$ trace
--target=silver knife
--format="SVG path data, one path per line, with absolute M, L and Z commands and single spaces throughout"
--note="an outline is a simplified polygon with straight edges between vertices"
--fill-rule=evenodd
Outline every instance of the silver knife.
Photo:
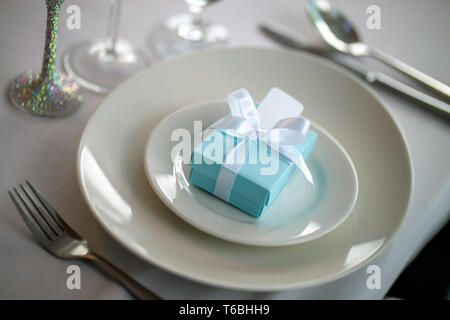
M 438 99 L 424 93 L 388 76 L 381 72 L 371 70 L 367 71 L 339 60 L 335 56 L 332 50 L 316 47 L 311 45 L 307 45 L 296 37 L 280 27 L 267 24 L 261 24 L 260 28 L 263 33 L 272 39 L 281 44 L 294 49 L 297 49 L 315 54 L 330 60 L 349 70 L 370 84 L 379 84 L 394 91 L 419 102 L 433 111 L 436 111 L 440 114 L 450 118 L 450 105 Z

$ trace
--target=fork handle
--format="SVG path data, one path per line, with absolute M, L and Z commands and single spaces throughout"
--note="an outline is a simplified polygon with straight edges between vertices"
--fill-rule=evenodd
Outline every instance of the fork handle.
M 108 274 L 109 276 L 117 281 L 134 296 L 139 299 L 146 300 L 161 300 L 161 298 L 140 284 L 110 262 L 101 256 L 95 253 L 91 253 L 86 257 L 92 261 L 100 268 Z
M 369 51 L 369 55 L 381 61 L 402 72 L 413 78 L 418 81 L 448 98 L 450 97 L 450 87 L 447 85 L 420 71 L 416 69 L 402 61 L 380 50 L 371 48 Z

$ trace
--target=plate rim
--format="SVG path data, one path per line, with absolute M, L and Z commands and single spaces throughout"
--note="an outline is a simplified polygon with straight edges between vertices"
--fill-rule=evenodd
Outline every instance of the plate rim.
M 147 180 L 158 197 L 164 204 L 167 208 L 184 221 L 199 230 L 217 238 L 239 244 L 260 247 L 270 247 L 268 248 L 290 246 L 308 242 L 319 238 L 331 232 L 341 225 L 351 214 L 357 202 L 359 191 L 359 183 L 357 171 L 352 160 L 348 153 L 336 138 L 322 126 L 317 124 L 317 122 L 310 120 L 312 128 L 317 128 L 321 133 L 329 138 L 343 154 L 347 160 L 353 173 L 352 180 L 354 179 L 355 187 L 356 191 L 348 210 L 333 226 L 317 234 L 314 232 L 303 237 L 287 240 L 282 243 L 271 243 L 259 244 L 253 241 L 237 240 L 231 237 L 224 235 L 219 236 L 218 234 L 214 233 L 202 225 L 189 218 L 176 207 L 169 202 L 152 175 L 149 170 L 147 158 L 148 151 L 150 147 L 151 141 L 155 139 L 154 134 L 155 129 L 164 121 L 176 114 L 185 110 L 203 105 L 223 102 L 223 100 L 208 100 L 210 101 L 199 102 L 184 106 L 179 108 L 162 118 L 157 125 L 153 129 L 147 139 L 142 159 Z
M 125 249 L 148 263 L 181 277 L 187 279 L 210 286 L 216 286 L 229 289 L 248 291 L 272 291 L 307 288 L 323 284 L 340 279 L 360 269 L 375 259 L 385 250 L 391 245 L 394 238 L 404 221 L 411 206 L 412 198 L 412 193 L 414 189 L 414 174 L 412 164 L 411 155 L 404 132 L 382 100 L 379 94 L 361 79 L 341 66 L 337 65 L 326 59 L 307 52 L 289 50 L 284 48 L 255 46 L 235 46 L 233 47 L 211 49 L 207 51 L 190 53 L 183 55 L 173 57 L 163 61 L 158 62 L 143 69 L 138 72 L 110 92 L 91 115 L 83 129 L 80 137 L 75 164 L 76 168 L 77 182 L 83 197 L 91 212 L 97 221 L 107 233 Z M 119 90 L 124 86 L 133 78 L 153 68 L 176 61 L 187 59 L 194 55 L 209 54 L 212 52 L 229 51 L 262 51 L 280 53 L 308 59 L 332 69 L 344 75 L 352 80 L 375 99 L 392 122 L 402 139 L 401 144 L 406 155 L 407 169 L 409 184 L 408 193 L 403 214 L 397 223 L 391 235 L 386 239 L 382 246 L 376 249 L 369 257 L 355 265 L 339 272 L 329 274 L 323 277 L 301 281 L 289 282 L 268 285 L 264 284 L 251 284 L 239 285 L 234 282 L 230 282 L 212 277 L 199 276 L 198 274 L 186 273 L 182 269 L 160 261 L 152 256 L 152 259 L 138 251 L 133 249 L 130 245 L 112 232 L 103 221 L 89 201 L 86 191 L 83 185 L 80 166 L 81 162 L 81 152 L 83 143 L 86 139 L 86 133 L 93 123 L 95 116 L 111 98 Z

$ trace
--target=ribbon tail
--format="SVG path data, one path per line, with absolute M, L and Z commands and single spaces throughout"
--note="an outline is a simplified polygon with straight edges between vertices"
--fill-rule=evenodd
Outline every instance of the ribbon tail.
M 314 182 L 313 177 L 309 169 L 306 164 L 304 159 L 302 155 L 298 156 L 299 164 L 298 166 L 307 180 L 307 181 L 311 183 L 314 189 L 315 185 Z
M 302 155 L 302 154 L 292 147 L 288 146 L 284 146 L 280 145 L 278 146 L 271 144 L 271 148 L 273 148 L 278 151 L 278 152 L 289 160 L 293 162 L 300 170 L 307 180 L 308 182 L 312 184 L 313 188 L 315 187 L 313 177 Z
M 221 119 L 217 121 L 208 127 L 208 129 L 217 129 L 227 134 L 235 137 L 244 138 L 253 135 L 257 129 L 253 123 L 244 118 L 240 117 L 233 116 L 229 116 Z

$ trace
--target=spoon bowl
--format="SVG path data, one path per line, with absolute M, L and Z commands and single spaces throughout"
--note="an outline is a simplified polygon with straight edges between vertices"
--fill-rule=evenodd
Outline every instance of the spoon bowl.
M 319 0 L 315 2 L 321 14 L 333 33 L 341 40 L 347 43 L 353 43 L 361 41 L 359 35 L 357 31 L 345 16 L 340 13 L 336 8 L 331 7 L 327 1 L 321 1 Z
M 402 61 L 386 53 L 371 47 L 362 42 L 355 28 L 349 20 L 338 10 L 332 7 L 327 0 L 308 0 L 306 3 L 306 10 L 315 28 L 328 45 L 338 51 L 355 56 L 370 56 L 383 62 L 404 73 L 448 98 L 450 97 L 450 87 L 443 83 L 416 69 Z
M 357 31 L 349 20 L 336 9 L 331 6 L 327 0 L 311 0 L 306 2 L 306 9 L 311 20 L 315 28 L 327 43 L 328 45 L 341 52 L 350 54 L 356 56 L 364 56 L 369 54 L 369 50 L 368 46 L 361 42 Z

